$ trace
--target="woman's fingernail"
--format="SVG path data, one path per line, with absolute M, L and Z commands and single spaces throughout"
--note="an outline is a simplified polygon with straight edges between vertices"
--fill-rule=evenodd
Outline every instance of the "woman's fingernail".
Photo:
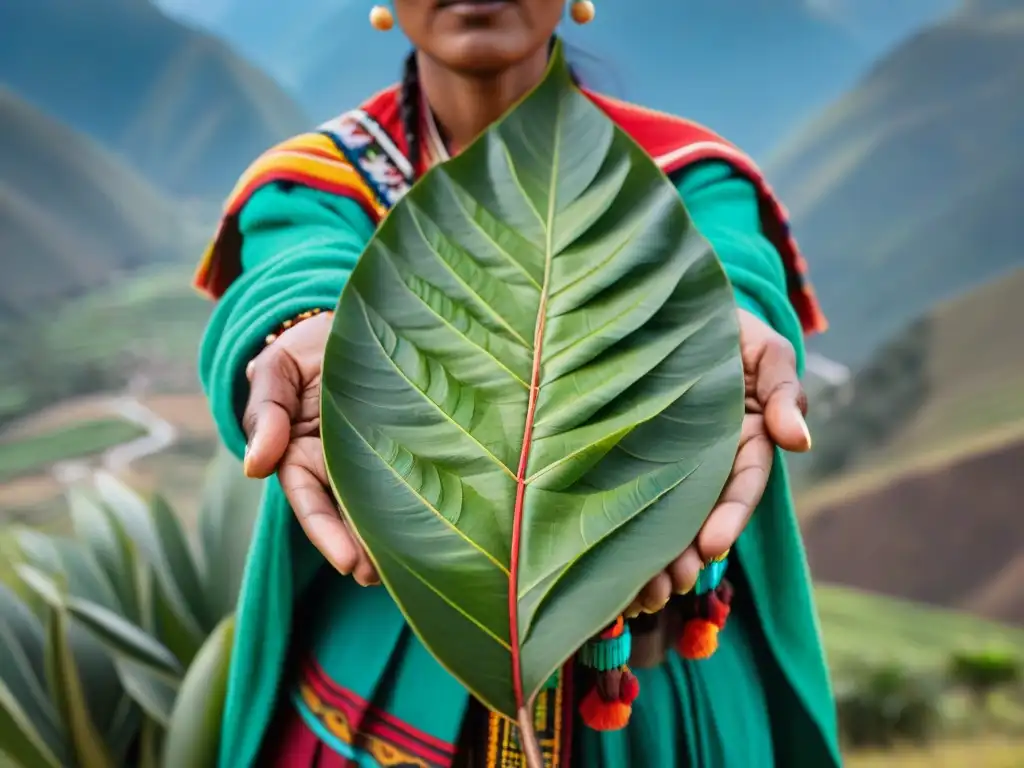
M 251 381 L 255 365 L 255 361 L 250 361 L 247 365 L 245 371 L 246 377 Z
M 812 439 L 808 425 L 803 415 L 798 412 L 798 420 L 806 441 L 807 450 L 810 450 L 812 446 Z
M 669 598 L 667 598 L 659 604 L 652 606 L 644 604 L 643 608 L 643 612 L 649 614 L 655 614 L 661 611 L 669 603 Z
M 243 459 L 243 473 L 248 477 L 252 477 L 251 473 L 250 462 L 251 446 L 251 442 L 246 444 Z

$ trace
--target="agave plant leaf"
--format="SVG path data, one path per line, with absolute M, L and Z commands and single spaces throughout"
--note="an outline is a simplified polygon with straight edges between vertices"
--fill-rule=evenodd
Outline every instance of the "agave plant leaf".
M 96 488 L 101 498 L 114 514 L 142 556 L 152 567 L 159 583 L 161 592 L 180 625 L 195 639 L 197 647 L 205 633 L 202 618 L 203 592 L 196 565 L 178 519 L 163 500 L 158 497 L 149 503 L 110 474 L 96 473 Z
M 126 691 L 143 711 L 163 727 L 168 725 L 178 689 L 178 684 L 166 676 L 157 673 L 150 667 L 125 657 L 120 657 L 115 660 L 115 666 Z
M 6 713 L 9 719 L 29 722 L 33 732 L 32 740 L 42 742 L 59 760 L 64 757 L 60 724 L 45 687 L 44 633 L 40 621 L 18 597 L 4 586 L 0 584 L 0 682 L 4 687 L 3 702 L 0 707 L 8 708 L 11 701 L 16 709 Z M 0 751 L 9 740 L 5 726 L 0 728 Z
M 160 756 L 161 752 L 161 727 L 154 720 L 148 720 L 143 723 L 139 733 L 139 756 L 137 768 L 161 768 Z M 170 768 L 169 764 L 166 768 Z
M 102 642 L 112 654 L 119 658 L 125 658 L 150 669 L 153 673 L 173 682 L 183 674 L 183 669 L 175 655 L 151 635 L 115 613 L 101 606 L 74 598 L 66 600 L 66 608 L 71 617 L 92 632 L 94 636 Z
M 188 766 L 192 768 L 216 768 L 220 733 L 234 633 L 234 616 L 229 616 L 218 625 L 201 648 L 180 687 L 172 716 L 164 738 L 163 766 Z
M 200 537 L 204 562 L 205 586 L 208 618 L 217 622 L 234 612 L 263 488 L 262 482 L 246 478 L 242 471 L 241 463 L 228 451 L 220 451 L 208 469 L 199 519 Z
M 151 614 L 150 623 L 155 628 L 154 632 L 168 649 L 172 651 L 186 669 L 190 665 L 203 642 L 206 635 L 194 626 L 191 621 L 179 612 L 177 602 L 170 597 L 163 583 L 157 576 L 148 581 L 149 593 L 145 599 L 150 608 Z
M 116 765 L 121 766 L 127 765 L 127 757 L 137 738 L 141 727 L 147 721 L 137 703 L 127 692 L 123 691 L 110 719 L 110 723 L 104 732 L 104 739 L 110 748 L 111 754 Z
M 40 571 L 58 579 L 70 594 L 101 605 L 109 609 L 117 609 L 121 606 L 111 583 L 90 550 L 81 546 L 77 541 L 25 529 L 18 532 L 19 546 L 26 559 Z
M 95 721 L 87 699 L 70 637 L 69 618 L 61 606 L 51 604 L 46 626 L 46 676 L 51 695 L 61 716 L 74 758 L 73 762 L 83 768 L 115 768 L 114 759 Z
M 327 470 L 342 506 L 409 622 L 435 656 L 485 704 L 513 718 L 559 665 L 628 605 L 640 587 L 691 543 L 720 494 L 735 458 L 744 407 L 736 309 L 730 285 L 709 244 L 697 233 L 675 189 L 651 160 L 574 86 L 559 52 L 541 85 L 459 156 L 428 173 L 394 208 L 366 249 L 341 296 L 325 358 L 321 412 Z
M 87 711 L 95 718 L 95 725 L 105 736 L 120 733 L 119 709 L 124 697 L 124 691 L 112 659 L 104 647 L 89 630 L 70 620 L 66 615 L 68 604 L 78 599 L 66 594 L 66 577 L 56 573 L 53 577 L 32 566 L 23 564 L 16 567 L 16 571 L 24 584 L 41 598 L 46 607 L 45 614 L 48 626 L 53 623 L 53 612 L 58 612 L 64 628 L 63 642 L 70 650 L 79 679 L 79 688 L 84 694 Z M 46 643 L 46 677 L 49 682 L 52 656 Z M 52 700 L 58 701 L 51 683 L 49 687 Z M 67 715 L 58 708 L 61 720 Z
M 68 504 L 76 538 L 90 550 L 117 594 L 121 610 L 128 619 L 137 623 L 140 619 L 140 611 L 136 570 L 138 566 L 135 550 L 123 527 L 110 511 L 89 494 L 80 489 L 72 489 L 68 494 Z
M 4 681 L 0 679 L 0 759 L 5 754 L 15 761 L 16 765 L 28 768 L 59 768 L 67 763 L 58 757 L 43 736 L 37 731 L 28 715 L 22 709 L 18 698 L 7 686 Z
M 63 573 L 63 564 L 52 537 L 41 532 L 29 528 L 17 527 L 14 531 L 14 539 L 18 549 L 19 560 L 26 561 L 47 574 Z

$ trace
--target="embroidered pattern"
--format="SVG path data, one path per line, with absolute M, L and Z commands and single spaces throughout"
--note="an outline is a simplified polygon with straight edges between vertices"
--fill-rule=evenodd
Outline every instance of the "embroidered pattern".
M 292 698 L 303 718 L 330 749 L 359 765 L 366 765 L 369 757 L 383 768 L 450 768 L 455 758 L 456 748 L 416 729 L 334 683 L 315 662 L 310 661 L 304 666 L 302 680 Z
M 556 687 L 542 690 L 537 696 L 534 726 L 545 764 L 549 768 L 566 768 L 565 753 L 569 732 L 566 727 L 567 719 L 572 717 L 571 703 L 568 699 L 563 673 Z M 505 717 L 490 713 L 488 719 L 487 747 L 485 768 L 526 768 L 527 764 L 519 742 L 518 726 Z
M 352 166 L 360 172 L 382 202 L 389 208 L 396 204 L 411 187 L 413 172 L 412 166 L 375 120 L 362 110 L 354 110 L 323 124 L 319 129 L 322 134 L 330 138 Z

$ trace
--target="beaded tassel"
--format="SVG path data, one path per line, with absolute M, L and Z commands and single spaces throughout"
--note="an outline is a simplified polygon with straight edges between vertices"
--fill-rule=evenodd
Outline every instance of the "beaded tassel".
M 718 633 L 724 628 L 730 611 L 733 589 L 724 576 L 729 561 L 723 557 L 708 564 L 701 572 L 693 591 L 679 600 L 680 609 L 683 625 L 676 643 L 676 649 L 683 658 L 691 660 L 708 659 L 718 648 Z
M 579 708 L 581 719 L 587 727 L 600 731 L 619 730 L 627 725 L 632 711 L 632 705 L 639 693 L 639 683 L 627 666 L 631 652 L 631 634 L 622 616 L 598 636 L 588 641 L 577 654 L 577 659 L 584 672 L 583 678 L 587 687 Z

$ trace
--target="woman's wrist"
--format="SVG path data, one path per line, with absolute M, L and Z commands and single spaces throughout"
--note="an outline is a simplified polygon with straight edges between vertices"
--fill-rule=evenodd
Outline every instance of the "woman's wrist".
M 313 308 L 315 309 L 306 310 L 293 317 L 282 322 L 275 331 L 267 335 L 264 340 L 264 348 L 272 344 L 286 331 L 294 327 L 298 324 L 304 321 L 320 315 L 332 315 L 333 311 L 320 308 Z

